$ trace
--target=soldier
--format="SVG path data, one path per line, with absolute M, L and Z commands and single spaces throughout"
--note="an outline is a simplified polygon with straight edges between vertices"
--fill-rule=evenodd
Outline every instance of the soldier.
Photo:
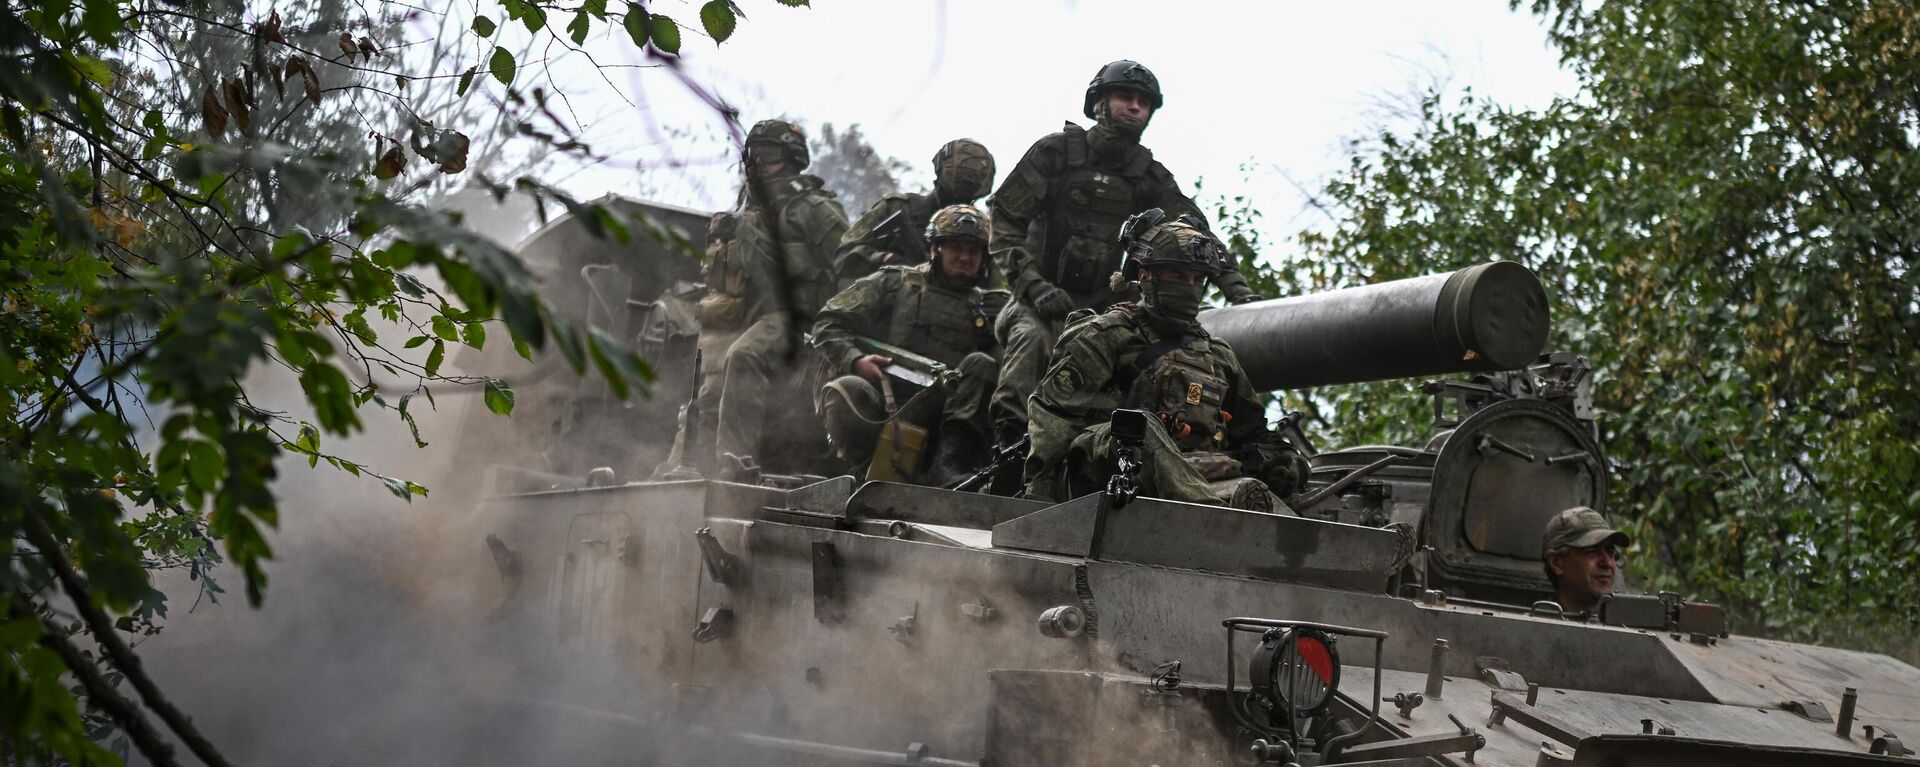
M 792 433 L 768 422 L 767 402 L 778 400 L 776 389 L 801 376 L 796 354 L 801 332 L 833 290 L 831 255 L 847 225 L 844 213 L 819 178 L 801 173 L 811 161 L 805 138 L 796 126 L 781 120 L 764 120 L 751 127 L 744 142 L 746 182 L 734 232 L 707 265 L 707 293 L 698 304 L 704 365 L 715 368 L 714 376 L 703 376 L 699 399 L 712 403 L 714 429 L 700 429 L 700 435 L 713 434 L 714 450 L 708 453 L 702 445 L 687 446 L 682 465 L 700 472 L 711 468 L 717 456 L 734 455 L 733 467 L 750 466 L 763 434 Z
M 991 190 L 996 172 L 994 159 L 985 146 L 971 139 L 962 138 L 947 142 L 934 156 L 935 185 L 932 193 L 887 195 L 876 202 L 846 231 L 835 258 L 836 273 L 843 286 L 888 264 L 912 265 L 923 262 L 929 247 L 922 234 L 934 212 L 945 206 L 971 203 Z
M 1233 352 L 1223 341 L 1210 337 L 1197 320 L 1209 279 L 1230 268 L 1230 256 L 1197 218 L 1167 220 L 1163 211 L 1153 208 L 1128 219 L 1120 229 L 1125 271 L 1137 277 L 1141 301 L 1118 303 L 1101 314 L 1079 313 L 1060 338 L 1052 363 L 1028 404 L 1031 444 L 1027 467 L 1027 497 L 1060 502 L 1103 485 L 1116 463 L 1115 445 L 1107 421 L 1115 409 L 1141 409 L 1159 416 L 1145 436 L 1140 491 L 1144 496 L 1283 512 L 1286 506 L 1272 493 L 1292 494 L 1303 488 L 1309 469 L 1303 457 L 1267 427 L 1262 408 Z
M 994 416 L 1003 444 L 1017 438 L 1028 395 L 1034 391 L 1066 314 L 1080 308 L 1103 309 L 1124 297 L 1108 283 L 1118 261 L 1111 239 L 1127 216 L 1149 208 L 1160 207 L 1171 217 L 1200 214 L 1193 201 L 1182 193 L 1170 172 L 1139 142 L 1143 130 L 1164 101 L 1158 81 L 1150 71 L 1134 61 L 1120 60 L 1102 67 L 1087 87 L 1082 113 L 1096 123 L 1090 130 L 1068 122 L 1061 131 L 1042 138 L 1029 149 L 990 200 L 997 231 L 990 249 L 1016 300 L 996 327 L 1004 349 L 1002 374 L 994 398 Z M 1259 299 L 1231 263 L 1212 277 L 1230 302 L 1239 303 Z
M 1603 597 L 1613 594 L 1621 550 L 1631 545 L 1630 538 L 1624 533 L 1612 528 L 1604 516 L 1592 508 L 1581 506 L 1564 510 L 1549 520 L 1544 532 L 1542 560 L 1548 579 L 1555 589 L 1557 601 L 1566 614 L 1582 614 L 1592 612 Z
M 840 375 L 820 390 L 822 420 L 838 454 L 852 466 L 865 468 L 873 456 L 875 443 L 889 418 L 914 421 L 936 435 L 933 458 L 924 479 L 931 484 L 950 485 L 984 458 L 988 398 L 998 372 L 991 327 L 993 318 L 1009 299 L 1005 292 L 984 289 L 990 271 L 986 263 L 991 226 L 986 214 L 970 205 L 946 206 L 933 215 L 921 234 L 928 243 L 927 262 L 912 266 L 889 265 L 858 280 L 828 302 L 812 328 L 813 344 L 830 375 Z M 861 346 L 861 337 L 875 339 L 939 362 L 948 369 L 934 384 L 894 413 L 888 413 L 890 386 L 883 368 L 896 361 Z M 894 473 L 913 478 L 919 466 L 899 466 Z

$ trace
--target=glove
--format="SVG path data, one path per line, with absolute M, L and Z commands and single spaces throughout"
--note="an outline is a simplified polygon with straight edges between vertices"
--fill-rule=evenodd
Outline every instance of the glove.
M 1071 297 L 1060 287 L 1040 283 L 1031 292 L 1029 299 L 1037 313 L 1044 319 L 1055 321 L 1063 319 L 1076 308 Z
M 1265 297 L 1250 291 L 1241 295 L 1229 299 L 1229 303 L 1233 305 L 1237 305 L 1266 300 Z

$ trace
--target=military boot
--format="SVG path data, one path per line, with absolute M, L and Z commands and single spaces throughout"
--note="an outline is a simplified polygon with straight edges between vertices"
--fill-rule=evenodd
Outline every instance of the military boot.
M 949 421 L 941 425 L 933 455 L 921 473 L 922 484 L 951 488 L 969 477 L 986 463 L 985 454 L 986 441 L 976 427 Z

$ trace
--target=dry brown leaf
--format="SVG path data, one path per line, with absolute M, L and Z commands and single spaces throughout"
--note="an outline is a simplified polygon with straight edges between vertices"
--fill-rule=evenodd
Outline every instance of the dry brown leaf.
M 349 60 L 359 52 L 353 38 L 350 33 L 343 32 L 338 39 L 338 43 L 340 48 Z
M 229 79 L 223 79 L 222 91 L 225 96 L 225 106 L 232 117 L 240 133 L 245 134 L 249 132 L 250 120 L 244 89 L 241 84 Z
M 276 9 L 270 15 L 269 19 L 258 27 L 262 36 L 271 41 L 284 45 L 288 43 L 281 32 L 282 20 Z
M 396 177 L 404 168 L 407 162 L 405 153 L 400 145 L 396 144 L 381 156 L 374 170 L 376 177 L 383 179 L 390 179 Z
M 379 53 L 379 49 L 369 37 L 359 37 L 358 46 L 363 55 L 363 60 L 370 61 L 375 54 Z
M 225 108 L 221 106 L 219 97 L 215 96 L 214 87 L 210 85 L 205 88 L 202 103 L 202 113 L 203 121 L 208 132 L 216 139 L 220 138 L 226 128 L 229 116 Z

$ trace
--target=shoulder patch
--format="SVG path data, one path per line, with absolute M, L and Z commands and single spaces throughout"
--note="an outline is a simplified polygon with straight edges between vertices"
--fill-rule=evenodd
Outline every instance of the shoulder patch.
M 1068 391 L 1078 391 L 1085 387 L 1085 378 L 1079 370 L 1071 365 L 1059 365 L 1050 377 L 1050 383 L 1055 386 Z

